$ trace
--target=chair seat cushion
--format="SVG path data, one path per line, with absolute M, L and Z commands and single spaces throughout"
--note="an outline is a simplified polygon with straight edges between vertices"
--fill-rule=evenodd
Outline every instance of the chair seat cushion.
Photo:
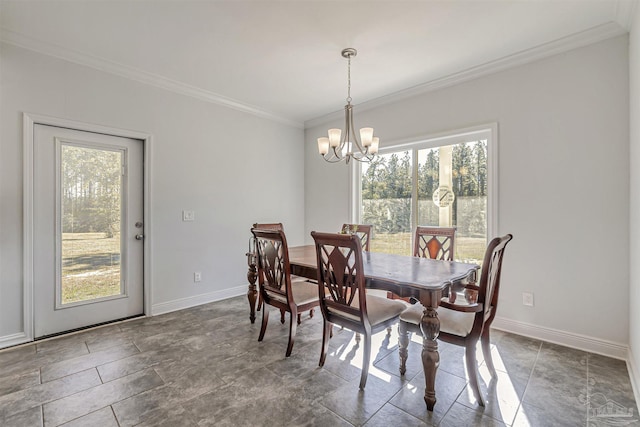
M 319 302 L 319 298 L 318 285 L 310 282 L 305 279 L 301 280 L 297 280 L 292 282 L 292 288 L 294 299 L 297 305 L 301 305 L 313 302 Z
M 318 287 L 315 283 L 311 283 L 303 278 L 298 278 L 294 281 L 292 277 L 292 283 L 291 281 L 294 302 L 295 302 L 297 306 L 317 301 L 319 302 Z M 267 291 L 271 298 L 286 304 L 287 303 L 286 299 L 283 295 L 276 293 Z
M 388 320 L 398 316 L 407 308 L 407 304 L 400 300 L 391 300 L 389 299 L 367 294 L 366 296 L 367 312 L 368 318 L 371 326 L 375 326 Z M 332 311 L 342 317 L 356 321 L 361 321 L 358 317 L 351 314 L 332 309 Z M 358 309 L 359 309 L 359 300 L 356 294 L 352 307 Z
M 470 313 L 460 312 L 442 307 L 438 307 L 437 311 L 440 322 L 440 331 L 450 334 L 465 337 L 471 332 L 475 317 L 475 313 Z M 416 303 L 405 310 L 400 316 L 400 320 L 412 324 L 419 325 L 421 320 L 424 309 L 422 304 Z

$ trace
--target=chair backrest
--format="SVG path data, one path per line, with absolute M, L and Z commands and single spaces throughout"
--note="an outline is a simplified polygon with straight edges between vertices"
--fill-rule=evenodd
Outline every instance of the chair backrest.
M 351 224 L 343 224 L 341 231 L 342 234 L 354 234 L 360 237 L 363 250 L 368 252 L 370 247 L 370 241 L 373 225 Z
M 284 229 L 282 223 L 253 223 L 253 228 L 263 229 L 272 230 L 277 230 L 284 231 Z
M 513 237 L 510 233 L 502 237 L 494 238 L 487 247 L 483 262 L 478 294 L 478 303 L 482 303 L 484 310 L 477 316 L 474 324 L 474 328 L 478 322 L 486 325 L 490 325 L 496 315 L 500 285 L 501 270 L 505 247 Z
M 357 330 L 363 328 L 370 333 L 370 326 L 366 309 L 365 279 L 363 270 L 362 245 L 360 238 L 353 234 L 344 234 L 322 233 L 313 231 L 311 234 L 315 242 L 317 259 L 320 306 L 324 316 L 330 323 L 336 323 L 344 326 L 355 325 Z
M 258 264 L 258 274 L 260 289 L 263 298 L 268 304 L 271 298 L 276 298 L 280 300 L 285 300 L 289 303 L 293 303 L 293 298 L 291 290 L 290 267 L 286 237 L 282 230 L 273 230 L 257 228 L 252 228 L 251 231 L 255 239 Z
M 414 241 L 414 256 L 419 257 L 441 260 L 446 260 L 453 261 L 454 257 L 454 244 L 456 229 L 451 227 L 423 226 L 417 226 Z

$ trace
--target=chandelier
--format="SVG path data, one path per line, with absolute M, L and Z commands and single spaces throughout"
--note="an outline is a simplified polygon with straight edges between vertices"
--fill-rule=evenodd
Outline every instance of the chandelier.
M 318 150 L 326 162 L 335 163 L 345 160 L 348 165 L 351 158 L 361 162 L 371 162 L 378 152 L 379 142 L 379 138 L 373 136 L 373 128 L 368 127 L 360 129 L 360 138 L 356 135 L 353 123 L 353 110 L 351 94 L 351 58 L 357 55 L 357 51 L 352 48 L 347 48 L 341 51 L 342 56 L 348 60 L 348 94 L 346 99 L 347 103 L 344 108 L 345 110 L 345 129 L 344 134 L 341 129 L 328 129 L 328 137 L 318 138 Z

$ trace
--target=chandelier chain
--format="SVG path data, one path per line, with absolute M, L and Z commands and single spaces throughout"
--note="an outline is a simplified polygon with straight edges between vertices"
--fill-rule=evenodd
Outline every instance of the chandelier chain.
M 349 104 L 350 104 L 352 100 L 351 95 L 351 55 L 349 55 L 348 58 L 348 95 L 346 99 Z

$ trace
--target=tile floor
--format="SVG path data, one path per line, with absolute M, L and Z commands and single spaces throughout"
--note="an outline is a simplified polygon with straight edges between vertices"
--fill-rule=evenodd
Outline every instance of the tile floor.
M 436 387 L 438 399 L 434 412 L 427 412 L 423 401 L 424 379 L 421 368 L 419 340 L 411 341 L 406 378 L 399 377 L 396 331 L 389 336 L 384 332 L 374 336 L 372 362 L 365 391 L 358 390 L 362 354 L 350 330 L 337 330 L 331 342 L 330 353 L 324 368 L 318 368 L 322 324 L 320 312 L 311 320 L 305 312 L 291 357 L 285 358 L 288 327 L 279 323 L 279 313 L 273 312 L 264 342 L 258 344 L 259 320 L 253 325 L 249 324 L 246 298 L 239 297 L 168 314 L 120 323 L 0 352 L 0 426 L 13 426 L 311 426 L 475 426 L 581 426 L 640 425 L 625 362 L 497 331 L 492 336 L 493 357 L 500 376 L 493 382 L 482 364 L 480 369 L 487 405 L 483 410 L 476 403 L 467 384 L 462 348 L 440 344 L 441 360 Z M 619 409 L 618 417 L 597 411 L 601 408 Z

